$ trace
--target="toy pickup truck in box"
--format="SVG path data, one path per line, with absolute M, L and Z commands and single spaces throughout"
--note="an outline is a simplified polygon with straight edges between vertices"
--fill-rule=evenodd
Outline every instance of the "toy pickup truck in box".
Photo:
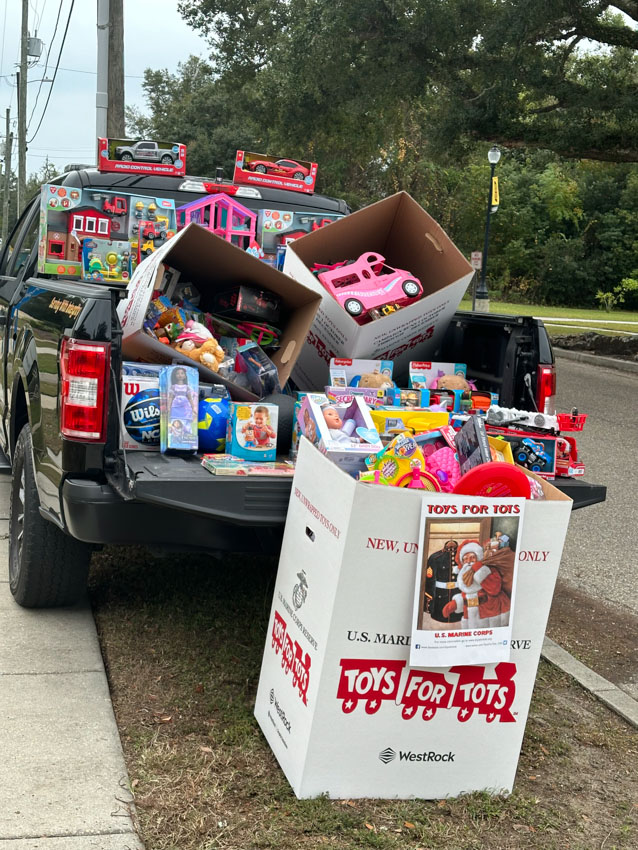
M 178 156 L 170 149 L 160 149 L 157 142 L 149 141 L 141 141 L 128 146 L 119 146 L 115 148 L 115 158 L 124 161 L 146 162 L 168 164 L 173 165 Z
M 33 239 L 40 217 L 40 195 L 27 206 L 0 253 L 0 312 L 3 340 L 0 381 L 3 416 L 0 447 L 10 459 L 12 473 L 9 536 L 9 587 L 19 605 L 36 608 L 69 605 L 84 595 L 91 553 L 102 544 L 141 544 L 157 549 L 276 553 L 280 547 L 291 491 L 291 477 L 218 476 L 203 469 L 199 456 L 170 456 L 150 451 L 123 452 L 120 441 L 122 389 L 122 331 L 116 308 L 125 284 L 105 280 L 99 284 L 38 272 L 38 241 Z M 467 373 L 498 393 L 503 406 L 525 408 L 532 396 L 537 409 L 544 410 L 555 390 L 554 358 L 544 323 L 534 318 L 457 312 L 447 327 L 438 360 L 475 364 Z M 82 168 L 57 177 L 54 184 L 71 192 L 121 193 L 172 199 L 179 206 L 209 194 L 210 185 L 198 178 L 114 173 Z M 238 185 L 237 196 L 252 209 L 271 208 L 330 217 L 349 213 L 343 200 L 279 189 Z M 605 500 L 606 487 L 563 476 L 555 482 L 580 507 Z M 280 401 L 279 434 L 291 429 L 292 412 L 289 397 Z M 284 456 L 290 447 L 281 440 L 277 448 Z

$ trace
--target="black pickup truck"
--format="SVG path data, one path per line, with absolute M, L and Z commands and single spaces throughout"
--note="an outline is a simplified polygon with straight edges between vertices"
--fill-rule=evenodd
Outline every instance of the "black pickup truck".
M 13 467 L 9 532 L 9 582 L 16 601 L 26 607 L 47 607 L 71 604 L 84 592 L 92 551 L 104 544 L 137 544 L 179 550 L 190 548 L 212 551 L 278 551 L 290 494 L 290 479 L 217 478 L 202 468 L 196 457 L 173 457 L 151 452 L 122 452 L 119 445 L 119 402 L 121 390 L 121 331 L 116 309 L 122 293 L 115 285 L 86 283 L 36 273 L 40 208 L 37 196 L 25 210 L 0 254 L 0 351 L 2 374 L 0 393 L 0 445 Z M 450 323 L 438 359 L 472 363 L 469 373 L 484 388 L 499 392 L 502 406 L 542 409 L 553 390 L 555 378 L 552 350 L 543 323 L 530 318 L 458 312 Z M 68 172 L 55 181 L 71 188 L 109 189 L 174 199 L 177 206 L 209 193 L 206 183 L 196 178 L 103 174 L 92 168 Z M 241 186 L 236 196 L 253 210 L 265 207 L 313 213 L 348 213 L 346 203 L 328 197 Z M 605 488 L 574 479 L 558 479 L 558 486 L 574 499 L 575 508 L 605 499 Z M 70 389 L 93 398 L 85 413 L 65 404 Z

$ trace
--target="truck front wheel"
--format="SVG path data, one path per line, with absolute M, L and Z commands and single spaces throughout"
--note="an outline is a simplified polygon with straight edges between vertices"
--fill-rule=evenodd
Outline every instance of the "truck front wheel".
M 67 535 L 52 523 L 44 519 L 39 512 L 39 498 L 34 476 L 32 442 L 30 427 L 26 425 L 21 431 L 16 444 L 13 461 L 9 529 L 9 581 L 11 592 L 18 603 L 25 608 L 59 607 L 76 603 L 85 592 L 92 547 Z

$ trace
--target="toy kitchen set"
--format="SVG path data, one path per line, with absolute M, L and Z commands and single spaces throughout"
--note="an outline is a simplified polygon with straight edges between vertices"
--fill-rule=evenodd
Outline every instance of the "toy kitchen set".
M 164 242 L 177 233 L 174 200 L 91 189 L 79 189 L 47 184 L 42 186 L 38 258 L 39 272 L 96 282 L 128 282 L 136 266 Z

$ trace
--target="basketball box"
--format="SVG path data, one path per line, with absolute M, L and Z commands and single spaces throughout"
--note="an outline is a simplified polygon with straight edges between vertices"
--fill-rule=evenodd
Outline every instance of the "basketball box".
M 160 415 L 159 392 L 159 365 L 155 375 L 150 374 L 153 365 L 145 365 L 146 374 L 138 375 L 122 374 L 121 421 L 121 447 L 126 450 L 160 451 Z

